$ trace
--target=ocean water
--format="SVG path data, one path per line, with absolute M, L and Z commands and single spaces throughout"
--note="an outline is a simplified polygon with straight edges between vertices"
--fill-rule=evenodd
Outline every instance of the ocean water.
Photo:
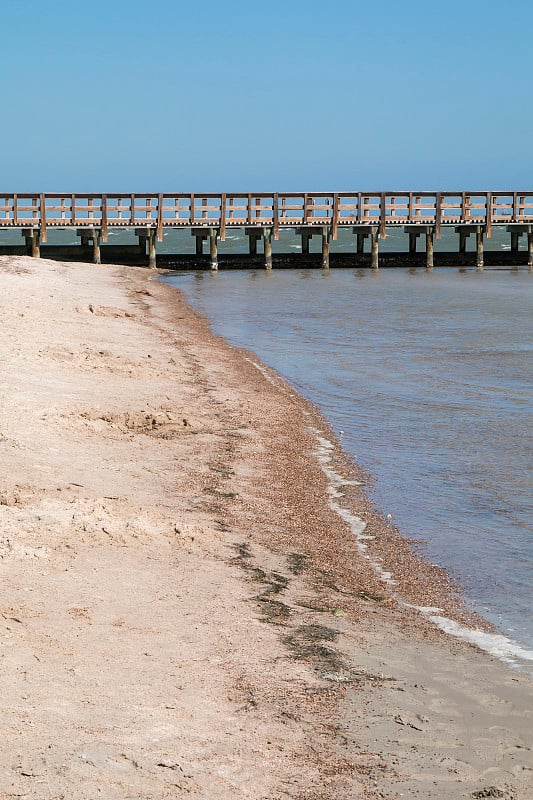
M 533 649 L 532 586 L 533 546 L 533 476 L 531 467 L 533 410 L 531 313 L 533 297 L 533 275 L 524 270 L 418 270 L 400 269 L 379 271 L 334 269 L 327 273 L 316 270 L 197 272 L 175 272 L 163 279 L 182 290 L 191 304 L 209 317 L 214 330 L 233 343 L 253 350 L 322 410 L 340 437 L 347 452 L 376 478 L 370 494 L 384 514 L 390 514 L 405 535 L 417 541 L 424 557 L 446 568 L 462 587 L 468 605 L 496 624 L 503 633 L 526 648 Z

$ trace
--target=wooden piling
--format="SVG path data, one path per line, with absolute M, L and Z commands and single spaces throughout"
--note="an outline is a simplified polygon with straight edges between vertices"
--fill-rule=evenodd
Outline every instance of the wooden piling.
M 264 228 L 263 231 L 264 248 L 265 264 L 265 269 L 270 270 L 272 269 L 272 245 L 271 240 L 272 230 L 269 228 Z
M 461 254 L 465 254 L 466 250 L 467 232 L 461 229 L 459 233 L 460 240 L 459 243 L 459 253 Z
M 359 255 L 363 255 L 364 251 L 364 245 L 366 237 L 365 234 L 359 233 L 357 233 L 357 254 Z
M 533 231 L 530 226 L 527 234 L 528 240 L 528 266 L 531 270 L 533 267 Z
M 323 269 L 329 269 L 330 240 L 330 231 L 328 227 L 324 227 L 322 230 L 322 265 Z
M 30 255 L 34 258 L 40 258 L 40 233 L 38 229 L 34 228 L 32 229 L 24 230 L 23 233 L 25 240 L 26 246 Z
M 218 271 L 218 258 L 217 239 L 218 233 L 217 229 L 213 228 L 210 231 L 210 261 L 211 271 Z
M 518 252 L 519 248 L 519 237 L 520 235 L 518 231 L 512 229 L 511 234 L 511 252 Z
M 157 229 L 150 228 L 148 234 L 148 266 L 151 270 L 156 268 L 156 245 Z
M 410 231 L 409 234 L 409 254 L 412 255 L 416 253 L 417 249 L 417 243 L 418 235 L 416 232 Z
M 245 234 L 248 238 L 249 255 L 256 256 L 257 254 L 257 242 L 261 239 L 262 235 L 261 229 L 255 228 L 245 228 Z
M 483 244 L 484 232 L 481 226 L 476 230 L 476 266 L 479 271 L 483 270 L 484 264 L 484 255 Z
M 93 245 L 93 263 L 97 265 L 101 264 L 100 238 L 100 229 L 92 229 L 91 234 Z
M 301 235 L 301 242 L 302 254 L 309 254 L 310 250 L 310 234 L 306 232 L 302 232 Z
M 379 232 L 377 228 L 376 230 L 372 230 L 371 237 L 371 266 L 373 270 L 377 270 L 379 267 Z
M 426 270 L 433 270 L 434 260 L 434 232 L 432 228 L 428 228 L 426 231 Z

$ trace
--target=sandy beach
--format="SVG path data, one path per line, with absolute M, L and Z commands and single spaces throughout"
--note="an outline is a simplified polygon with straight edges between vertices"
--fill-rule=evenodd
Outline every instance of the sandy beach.
M 0 401 L 0 657 L 0 797 L 51 800 L 198 798 L 206 800 L 368 800 L 378 798 L 499 798 L 527 800 L 533 796 L 533 684 L 529 675 L 443 633 L 407 604 L 433 606 L 466 623 L 481 624 L 461 609 L 460 598 L 442 571 L 421 561 L 388 522 L 380 518 L 363 492 L 365 476 L 346 458 L 321 415 L 251 353 L 234 349 L 212 334 L 206 321 L 149 270 L 4 257 L 0 261 L 2 331 Z M 394 587 L 379 578 L 344 520 L 333 510 L 330 471 L 341 477 L 343 504 L 367 523 L 372 561 L 395 575 Z

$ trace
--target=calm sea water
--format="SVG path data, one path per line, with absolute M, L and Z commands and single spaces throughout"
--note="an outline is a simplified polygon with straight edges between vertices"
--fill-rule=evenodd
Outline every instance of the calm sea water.
M 373 272 L 365 270 L 242 271 L 210 273 L 174 273 L 164 279 L 183 290 L 191 304 L 209 317 L 215 331 L 233 343 L 252 349 L 322 410 L 341 437 L 346 450 L 377 478 L 371 495 L 385 514 L 390 513 L 405 535 L 419 541 L 422 552 L 430 560 L 444 566 L 463 587 L 468 604 L 521 644 L 533 647 L 532 591 L 533 521 L 531 454 L 533 413 L 531 312 L 533 296 L 533 276 L 525 271 L 476 271 L 436 270 L 431 273 L 402 269 Z

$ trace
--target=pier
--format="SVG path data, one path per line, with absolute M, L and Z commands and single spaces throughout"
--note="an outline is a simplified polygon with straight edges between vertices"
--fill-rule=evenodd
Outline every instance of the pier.
M 77 259 L 94 262 L 143 263 L 153 269 L 158 263 L 157 247 L 167 230 L 188 230 L 195 241 L 194 256 L 177 253 L 171 257 L 189 268 L 207 268 L 216 271 L 225 258 L 219 253 L 219 243 L 224 242 L 228 231 L 239 230 L 248 238 L 248 256 L 233 258 L 244 266 L 258 263 L 270 270 L 281 254 L 273 255 L 273 246 L 283 230 L 290 230 L 301 244 L 301 254 L 285 254 L 285 266 L 298 266 L 309 262 L 311 240 L 317 236 L 320 242 L 320 265 L 327 270 L 332 260 L 331 247 L 342 228 L 353 234 L 353 254 L 335 254 L 337 263 L 378 269 L 383 264 L 394 265 L 394 257 L 402 262 L 423 263 L 428 270 L 441 263 L 466 263 L 473 255 L 476 268 L 482 270 L 488 258 L 484 245 L 496 227 L 503 227 L 510 237 L 510 252 L 496 254 L 517 265 L 524 263 L 533 269 L 533 191 L 435 192 L 394 192 L 274 193 L 226 193 L 92 194 L 40 193 L 0 194 L 0 234 L 6 230 L 19 231 L 23 240 L 20 245 L 0 245 L 0 253 Z M 380 243 L 391 229 L 400 229 L 406 238 L 406 252 L 380 254 Z M 444 229 L 451 229 L 457 235 L 457 251 L 438 260 L 443 254 L 435 253 L 435 244 Z M 48 245 L 48 233 L 53 230 L 75 230 L 80 243 L 76 246 Z M 128 231 L 132 244 L 108 245 L 110 230 Z M 475 254 L 467 253 L 468 237 L 475 239 Z M 521 236 L 528 242 L 526 252 L 518 248 Z M 420 252 L 417 247 L 419 237 L 426 245 Z

